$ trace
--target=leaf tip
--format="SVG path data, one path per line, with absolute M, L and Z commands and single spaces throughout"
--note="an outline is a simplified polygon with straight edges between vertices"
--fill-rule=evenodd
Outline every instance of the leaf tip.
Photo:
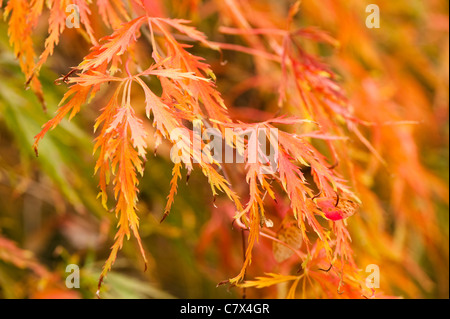
M 160 221 L 160 224 L 163 223 L 169 214 L 170 213 L 166 211 Z
M 34 145 L 33 148 L 34 152 L 36 157 L 39 157 L 39 153 L 37 145 Z

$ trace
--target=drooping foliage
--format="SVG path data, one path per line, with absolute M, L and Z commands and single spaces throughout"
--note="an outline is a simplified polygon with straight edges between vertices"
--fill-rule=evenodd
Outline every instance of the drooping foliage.
M 55 114 L 35 137 L 33 148 L 38 156 L 39 146 L 63 120 L 85 112 L 96 112 L 94 146 L 95 168 L 101 202 L 106 211 L 112 206 L 118 222 L 114 242 L 100 274 L 97 293 L 127 239 L 134 236 L 146 268 L 149 260 L 140 232 L 139 191 L 143 180 L 154 178 L 146 169 L 160 156 L 169 162 L 168 148 L 187 155 L 182 162 L 172 163 L 172 176 L 166 203 L 160 210 L 161 227 L 175 214 L 183 214 L 182 210 L 170 213 L 179 193 L 179 181 L 197 171 L 203 174 L 203 185 L 208 185 L 214 207 L 199 240 L 199 251 L 225 228 L 240 228 L 244 244 L 240 270 L 229 278 L 215 278 L 222 283 L 247 289 L 289 284 L 283 297 L 373 298 L 401 295 L 395 287 L 412 286 L 411 290 L 418 291 L 410 277 L 423 278 L 423 291 L 427 291 L 430 280 L 409 251 L 407 230 L 413 230 L 437 266 L 449 253 L 435 200 L 448 206 L 447 187 L 423 164 L 417 144 L 417 131 L 440 135 L 433 128 L 437 115 L 448 111 L 448 103 L 439 88 L 449 84 L 423 70 L 430 63 L 421 51 L 406 61 L 407 49 L 391 47 L 399 52 L 397 58 L 382 50 L 370 32 L 383 32 L 369 29 L 353 15 L 346 1 L 279 1 L 176 1 L 134 0 L 130 1 L 8 0 L 4 9 L 10 42 L 25 78 L 26 84 L 45 107 L 45 93 L 40 82 L 40 73 L 68 32 L 72 38 L 81 38 L 90 48 L 76 65 L 64 65 L 67 71 L 54 84 L 68 86 Z M 261 174 L 264 163 L 250 163 L 248 143 L 224 139 L 224 143 L 246 158 L 246 164 L 223 163 L 211 158 L 207 162 L 195 145 L 207 145 L 195 132 L 195 124 L 200 122 L 203 132 L 208 128 L 265 131 L 278 130 L 276 170 L 269 174 Z M 383 273 L 391 271 L 398 274 L 387 278 L 386 289 L 374 289 L 366 286 L 367 273 L 360 270 L 367 265 L 380 263 Z M 32 39 L 48 17 L 48 33 L 40 55 Z M 76 5 L 80 27 L 71 29 L 67 27 L 69 5 Z M 419 82 L 426 81 L 438 98 L 433 106 Z M 387 11 L 396 13 L 396 5 L 383 1 Z M 393 220 L 395 231 L 389 232 L 386 219 Z M 208 25 L 203 19 L 217 19 L 217 24 Z M 264 274 L 251 270 L 258 263 Z M 228 79 L 224 89 L 220 85 L 222 77 Z M 419 72 L 421 80 L 406 73 Z M 330 53 L 328 64 L 320 57 Z M 315 21 L 331 32 L 316 28 Z M 409 276 L 401 274 L 402 266 L 407 269 Z M 408 94 L 401 93 L 401 87 L 408 87 Z M 406 30 L 398 30 L 396 36 L 401 37 Z M 359 11 L 364 12 L 364 5 L 358 4 Z M 444 28 L 437 24 L 429 28 Z M 413 48 L 412 40 L 405 44 Z

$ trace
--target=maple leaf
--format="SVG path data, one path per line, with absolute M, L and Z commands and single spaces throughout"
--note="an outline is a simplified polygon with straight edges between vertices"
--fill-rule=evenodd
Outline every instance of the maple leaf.
M 73 118 L 80 110 L 81 106 L 85 103 L 89 96 L 93 97 L 100 88 L 101 82 L 99 83 L 95 82 L 91 85 L 84 85 L 81 83 L 77 83 L 71 86 L 69 90 L 65 93 L 62 99 L 59 104 L 59 108 L 57 110 L 57 114 L 43 126 L 42 130 L 35 137 L 33 148 L 38 156 L 38 146 L 41 139 L 45 136 L 48 131 L 53 129 L 62 121 L 64 117 L 70 113 L 69 120 Z M 91 71 L 95 75 L 96 69 Z M 102 65 L 99 69 L 105 68 Z
M 136 41 L 137 37 L 137 32 L 146 19 L 146 17 L 142 16 L 124 24 L 111 35 L 99 40 L 105 42 L 101 45 L 96 46 L 89 56 L 80 64 L 79 69 L 84 72 L 93 68 L 96 68 L 105 63 L 110 63 L 114 56 L 123 54 L 132 43 Z
M 203 34 L 199 32 L 194 32 L 192 27 L 187 27 L 184 20 L 178 20 L 174 21 L 169 19 L 151 19 L 150 23 L 156 25 L 163 33 L 167 40 L 168 48 L 167 56 L 176 56 L 179 58 L 167 60 L 165 64 L 167 69 L 178 69 L 193 73 L 197 76 L 202 77 L 209 75 L 215 77 L 211 69 L 207 64 L 201 61 L 205 59 L 193 55 L 186 51 L 187 46 L 179 43 L 170 32 L 168 32 L 164 24 L 168 24 L 173 27 L 184 33 L 188 36 L 213 48 L 217 48 L 215 45 L 208 42 Z M 224 122 L 231 122 L 227 113 L 225 104 L 219 93 L 211 82 L 207 81 L 189 81 L 188 86 L 189 90 L 194 97 L 193 102 L 194 112 L 204 116 L 204 112 L 201 105 L 205 108 L 208 115 L 213 119 Z M 176 83 L 181 86 L 184 84 L 178 81 Z M 159 52 L 155 51 L 155 56 L 159 56 Z
M 55 46 L 58 45 L 60 36 L 63 32 L 66 26 L 65 1 L 59 0 L 54 0 L 50 2 L 51 6 L 49 21 L 49 35 L 45 41 L 45 48 L 41 55 L 37 64 L 35 68 L 34 72 L 39 70 L 46 61 L 49 56 L 53 54 Z
M 81 25 L 83 25 L 89 38 L 89 40 L 93 45 L 97 45 L 98 44 L 95 36 L 94 35 L 94 31 L 89 19 L 89 14 L 90 16 L 91 12 L 88 6 L 89 2 L 85 0 L 74 0 L 74 3 L 77 7 L 77 14 L 79 14 L 80 21 Z
M 117 202 L 115 210 L 119 219 L 117 231 L 110 255 L 106 261 L 99 279 L 98 294 L 104 278 L 114 263 L 125 238 L 129 239 L 131 231 L 138 242 L 142 256 L 147 268 L 147 261 L 138 230 L 139 223 L 136 211 L 138 178 L 137 173 L 143 174 L 143 168 L 142 159 L 145 155 L 147 145 L 145 141 L 146 133 L 142 125 L 142 121 L 136 117 L 130 101 L 131 80 L 125 80 L 118 88 L 112 99 L 105 109 L 103 115 L 96 121 L 96 128 L 103 122 L 103 128 L 95 147 L 101 147 L 100 156 L 96 165 L 96 169 L 100 168 L 102 202 L 106 204 L 106 186 L 108 182 L 106 175 L 108 170 L 107 166 L 110 162 L 111 171 L 114 176 L 113 181 L 115 198 Z M 119 106 L 117 99 L 123 85 L 123 106 Z
M 174 201 L 174 196 L 176 195 L 177 191 L 177 183 L 178 179 L 181 179 L 181 174 L 180 170 L 182 165 L 180 164 L 182 163 L 176 163 L 173 168 L 172 172 L 172 176 L 173 176 L 170 183 L 171 186 L 169 195 L 167 197 L 167 202 L 164 210 L 164 214 L 161 220 L 162 223 L 168 215 L 171 209 L 171 207 Z
M 5 19 L 9 17 L 8 33 L 10 45 L 13 47 L 14 53 L 19 61 L 20 68 L 25 75 L 27 86 L 29 85 L 39 100 L 45 110 L 46 108 L 41 84 L 38 79 L 34 75 L 35 64 L 34 59 L 36 54 L 33 47 L 33 43 L 31 35 L 32 27 L 36 25 L 37 17 L 40 15 L 35 11 L 39 11 L 39 6 L 35 5 L 31 7 L 31 2 L 27 0 L 9 0 L 5 8 L 4 15 Z M 31 11 L 32 20 L 30 21 L 28 17 Z
M 258 185 L 258 175 L 261 179 L 265 179 L 259 174 L 260 164 L 258 163 L 253 164 L 247 163 L 247 170 L 246 179 L 249 186 L 250 194 L 250 198 L 244 210 L 240 211 L 235 217 L 235 219 L 241 219 L 242 216 L 246 217 L 246 222 L 243 222 L 247 225 L 249 232 L 247 248 L 245 252 L 245 258 L 244 263 L 239 274 L 233 278 L 229 280 L 229 284 L 235 285 L 240 283 L 244 279 L 246 271 L 252 260 L 252 251 L 259 238 L 260 228 L 261 222 L 264 218 L 264 206 L 261 191 Z
M 129 20 L 129 16 L 124 5 L 123 1 L 119 0 L 97 0 L 98 11 L 102 18 L 105 25 L 113 29 L 117 29 L 124 21 Z
M 290 281 L 294 281 L 298 280 L 300 276 L 288 276 L 279 274 L 271 273 L 266 273 L 267 277 L 256 277 L 256 280 L 252 280 L 246 281 L 238 286 L 241 287 L 250 287 L 263 288 L 282 283 Z

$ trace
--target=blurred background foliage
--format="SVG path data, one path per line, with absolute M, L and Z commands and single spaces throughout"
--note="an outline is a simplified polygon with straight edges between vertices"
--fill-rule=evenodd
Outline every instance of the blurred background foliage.
M 356 258 L 363 271 L 367 264 L 380 265 L 382 289 L 390 294 L 410 298 L 448 298 L 449 272 L 448 155 L 448 1 L 375 1 L 381 7 L 381 29 L 365 28 L 366 6 L 374 1 L 346 0 L 303 0 L 296 22 L 299 26 L 315 26 L 327 31 L 341 43 L 338 49 L 305 41 L 305 50 L 322 58 L 339 76 L 339 82 L 345 89 L 358 117 L 367 120 L 376 120 L 380 113 L 390 113 L 393 119 L 421 121 L 418 126 L 368 128 L 364 133 L 388 163 L 387 169 L 358 151 L 358 146 L 350 145 L 355 171 L 355 186 L 364 203 L 363 209 L 348 222 Z M 93 124 L 102 104 L 102 92 L 70 122 L 65 120 L 41 142 L 38 159 L 32 150 L 33 138 L 54 112 L 66 89 L 65 85 L 55 86 L 54 80 L 80 62 L 89 48 L 82 35 L 72 30 L 65 31 L 60 44 L 40 74 L 48 112 L 44 112 L 38 100 L 31 91 L 25 90 L 24 77 L 8 43 L 7 23 L 0 23 L 0 298 L 93 298 L 96 290 L 98 277 L 113 240 L 116 222 L 114 214 L 106 212 L 97 198 L 97 178 L 94 174 Z M 136 241 L 127 241 L 104 285 L 104 298 L 240 298 L 241 291 L 224 287 L 216 288 L 216 284 L 237 274 L 242 264 L 241 232 L 232 228 L 233 206 L 220 196 L 214 203 L 204 177 L 198 172 L 193 172 L 188 185 L 181 183 L 170 217 L 159 225 L 168 192 L 172 166 L 168 158 L 168 151 L 163 149 L 157 157 L 149 156 L 140 186 L 139 212 L 141 223 L 140 231 L 149 260 L 149 269 L 145 272 Z M 251 57 L 242 53 L 225 52 L 222 59 L 216 52 L 195 48 L 210 63 L 218 79 L 218 86 L 234 116 L 241 119 L 264 120 L 267 114 L 277 112 L 277 96 L 264 89 L 270 86 L 270 74 L 265 78 L 258 77 Z M 188 18 L 213 41 L 239 43 L 239 39 L 218 33 L 218 27 L 229 23 L 219 1 L 179 0 L 163 2 L 169 17 Z M 248 1 L 241 2 L 253 20 L 266 19 L 275 25 L 283 23 L 291 1 Z M 250 273 L 259 274 L 278 266 L 270 255 L 271 246 L 263 241 L 256 250 L 267 253 L 256 254 Z M 67 264 L 78 264 L 81 269 L 81 289 L 65 288 Z M 281 285 L 263 290 L 249 289 L 249 297 L 284 297 L 287 288 Z M 43 20 L 34 39 L 37 52 L 42 49 L 47 27 Z M 249 79 L 258 80 L 260 91 L 248 83 Z

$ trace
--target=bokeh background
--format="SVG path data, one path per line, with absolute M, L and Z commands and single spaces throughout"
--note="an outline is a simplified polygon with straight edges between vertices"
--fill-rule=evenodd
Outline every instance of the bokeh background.
M 306 52 L 320 57 L 338 76 L 338 82 L 345 90 L 356 116 L 367 121 L 419 121 L 416 125 L 367 127 L 363 132 L 387 163 L 387 168 L 366 153 L 356 140 L 349 146 L 352 159 L 353 185 L 363 202 L 363 208 L 348 222 L 357 264 L 363 269 L 369 264 L 378 264 L 381 272 L 381 289 L 388 295 L 410 298 L 449 298 L 448 136 L 448 95 L 449 73 L 448 2 L 443 0 L 422 1 L 304 0 L 295 21 L 297 27 L 313 26 L 326 31 L 339 42 L 338 48 L 305 40 L 304 44 Z M 54 85 L 55 79 L 77 65 L 88 52 L 89 46 L 81 33 L 66 29 L 57 48 L 40 73 L 48 112 L 44 113 L 36 96 L 25 88 L 25 78 L 8 42 L 7 22 L 0 22 L 0 298 L 94 298 L 97 287 L 97 280 L 112 243 L 116 224 L 114 213 L 106 212 L 97 198 L 97 178 L 94 174 L 93 125 L 106 92 L 102 92 L 70 122 L 65 120 L 42 141 L 38 159 L 32 150 L 33 138 L 54 112 L 67 87 Z M 140 187 L 139 215 L 141 223 L 140 232 L 150 262 L 146 272 L 135 240 L 127 241 L 105 283 L 103 298 L 238 298 L 242 293 L 239 289 L 215 286 L 221 281 L 236 276 L 242 264 L 241 233 L 230 226 L 235 209 L 225 198 L 219 197 L 214 204 L 207 182 L 200 172 L 194 171 L 187 185 L 181 182 L 170 217 L 163 224 L 159 223 L 169 189 L 172 168 L 167 148 L 162 147 L 156 157 L 150 156 Z M 277 95 L 269 92 L 271 75 L 255 69 L 255 61 L 248 54 L 226 51 L 222 55 L 204 48 L 193 48 L 211 64 L 218 78 L 217 85 L 234 117 L 244 120 L 263 120 L 278 111 Z M 242 44 L 242 40 L 219 32 L 219 26 L 232 26 L 224 1 L 176 0 L 159 2 L 167 16 L 188 19 L 212 41 Z M 291 1 L 269 0 L 238 1 L 252 26 L 283 26 Z M 270 253 L 271 244 L 261 241 L 248 275 L 258 275 L 277 265 Z M 287 288 L 281 285 L 265 289 L 248 289 L 247 296 L 258 298 L 284 298 Z M 78 264 L 81 270 L 81 289 L 67 289 L 65 285 L 67 264 Z M 367 29 L 365 7 L 371 2 L 380 6 L 381 24 L 379 29 Z M 33 38 L 37 52 L 41 52 L 47 32 L 48 12 L 44 12 Z M 108 35 L 111 31 L 103 27 L 93 5 L 92 22 L 100 34 Z

